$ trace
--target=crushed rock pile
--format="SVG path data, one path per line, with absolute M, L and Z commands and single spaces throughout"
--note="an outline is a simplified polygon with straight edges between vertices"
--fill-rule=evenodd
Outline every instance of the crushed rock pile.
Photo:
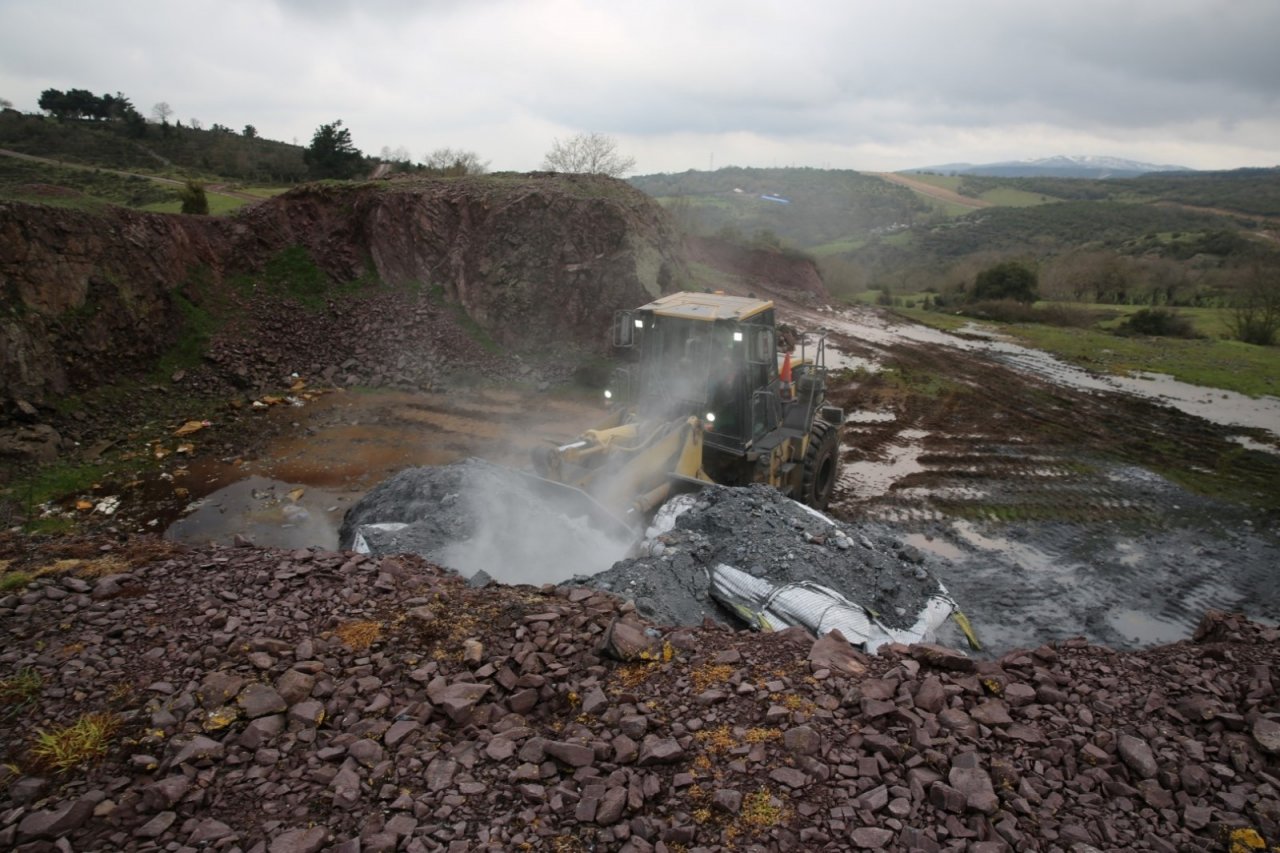
M 1074 640 L 979 663 L 939 646 L 891 646 L 870 658 L 829 636 L 816 642 L 797 630 L 757 636 L 713 625 L 660 631 L 636 621 L 630 606 L 599 590 L 556 586 L 475 588 L 415 557 L 208 547 L 133 566 L 88 559 L 0 599 L 3 767 L 0 771 L 0 848 L 29 852 L 102 850 L 252 853 L 515 850 L 1158 850 L 1260 849 L 1280 842 L 1280 728 L 1275 679 L 1280 633 L 1237 618 L 1210 613 L 1194 641 L 1127 655 Z M 50 737 L 90 715 L 109 723 L 104 755 L 58 772 L 37 755 L 38 732 Z M 615 661 L 601 651 L 619 633 L 652 642 L 635 660 Z
M 722 563 L 777 584 L 812 581 L 837 590 L 851 600 L 874 610 L 885 624 L 899 629 L 911 626 L 930 597 L 940 592 L 938 580 L 924 567 L 924 556 L 916 549 L 884 537 L 875 542 L 850 525 L 824 517 L 767 486 L 758 484 L 746 487 L 713 486 L 683 498 L 691 504 L 665 533 L 653 528 L 647 554 L 619 562 L 610 569 L 580 581 L 633 600 L 640 614 L 659 623 L 697 625 L 706 617 L 728 622 L 731 617 L 709 594 L 708 571 Z
M 379 554 L 414 553 L 482 583 L 490 578 L 506 583 L 550 583 L 601 570 L 624 556 L 631 544 L 624 527 L 602 529 L 588 517 L 569 514 L 578 506 L 548 499 L 521 473 L 473 457 L 448 465 L 404 469 L 371 489 L 346 514 L 339 532 L 339 545 Z

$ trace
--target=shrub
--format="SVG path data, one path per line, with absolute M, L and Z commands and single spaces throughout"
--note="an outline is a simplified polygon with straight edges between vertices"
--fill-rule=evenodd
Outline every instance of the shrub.
M 209 206 L 203 183 L 189 179 L 178 192 L 181 200 L 181 212 L 185 214 L 208 215 L 209 211 Z
M 1033 303 L 1038 297 L 1037 289 L 1038 279 L 1036 272 L 1025 264 L 1015 261 L 1007 261 L 993 266 L 980 272 L 976 278 L 971 298 L 975 301 L 992 300 L 1013 300 L 1025 303 Z
M 1130 315 L 1115 329 L 1119 335 L 1145 335 L 1167 337 L 1192 338 L 1198 337 L 1190 319 L 1172 310 L 1161 308 L 1144 308 Z
M 992 300 L 972 303 L 959 307 L 958 312 L 963 315 L 996 322 L 1015 323 L 1037 323 L 1064 327 L 1087 328 L 1093 325 L 1099 319 L 1093 312 L 1083 309 L 1055 304 L 1036 306 L 1012 300 Z
M 1246 287 L 1234 298 L 1231 312 L 1227 318 L 1228 329 L 1234 338 L 1243 342 L 1263 346 L 1273 345 L 1280 330 L 1280 282 L 1269 283 L 1256 277 L 1251 284 Z

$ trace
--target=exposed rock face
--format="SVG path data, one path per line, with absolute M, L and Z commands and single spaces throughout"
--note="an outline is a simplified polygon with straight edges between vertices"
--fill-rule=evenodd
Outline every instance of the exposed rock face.
M 9 394 L 40 399 L 74 389 L 102 375 L 111 375 L 157 355 L 175 340 L 179 318 L 170 292 L 201 264 L 215 268 L 228 251 L 226 236 L 205 218 L 157 215 L 116 208 L 106 215 L 39 205 L 0 203 L 0 370 Z
M 0 366 L 9 394 L 37 402 L 148 366 L 183 333 L 177 293 L 198 304 L 224 287 L 227 275 L 246 274 L 255 280 L 280 251 L 301 245 L 324 274 L 335 282 L 353 282 L 373 271 L 384 282 L 438 288 L 494 339 L 508 345 L 575 342 L 600 348 L 606 345 L 613 310 L 641 304 L 682 281 L 685 275 L 660 209 L 647 197 L 619 181 L 598 177 L 537 174 L 340 186 L 305 186 L 227 219 L 150 214 L 116 208 L 100 214 L 36 205 L 0 203 Z M 194 276 L 202 279 L 202 288 L 189 287 Z

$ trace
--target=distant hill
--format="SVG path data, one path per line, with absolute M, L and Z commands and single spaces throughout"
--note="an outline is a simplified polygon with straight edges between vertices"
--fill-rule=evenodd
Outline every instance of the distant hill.
M 800 248 L 809 249 L 833 242 L 862 239 L 903 229 L 935 209 L 911 191 L 871 175 L 849 170 L 826 170 L 807 168 L 782 168 L 770 169 L 729 167 L 713 171 L 692 171 L 631 177 L 629 183 L 663 203 L 683 229 L 691 233 L 714 234 L 733 238 L 778 238 Z
M 1159 165 L 1113 157 L 1084 155 L 1074 156 L 1059 156 L 1045 158 L 982 164 L 955 163 L 915 169 L 902 170 L 907 173 L 928 173 L 953 175 L 975 175 L 997 177 L 1046 177 L 1103 179 L 1136 177 L 1154 172 L 1187 172 L 1194 171 L 1179 165 Z

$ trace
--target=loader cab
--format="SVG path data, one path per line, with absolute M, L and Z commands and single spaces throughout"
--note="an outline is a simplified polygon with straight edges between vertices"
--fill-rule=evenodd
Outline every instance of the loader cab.
M 630 372 L 632 402 L 638 419 L 667 419 L 694 414 L 702 420 L 706 449 L 733 456 L 743 456 L 755 442 L 779 426 L 782 406 L 778 395 L 777 345 L 773 302 L 752 298 L 683 292 L 669 295 L 633 311 L 623 312 L 615 326 L 615 345 L 633 351 Z

